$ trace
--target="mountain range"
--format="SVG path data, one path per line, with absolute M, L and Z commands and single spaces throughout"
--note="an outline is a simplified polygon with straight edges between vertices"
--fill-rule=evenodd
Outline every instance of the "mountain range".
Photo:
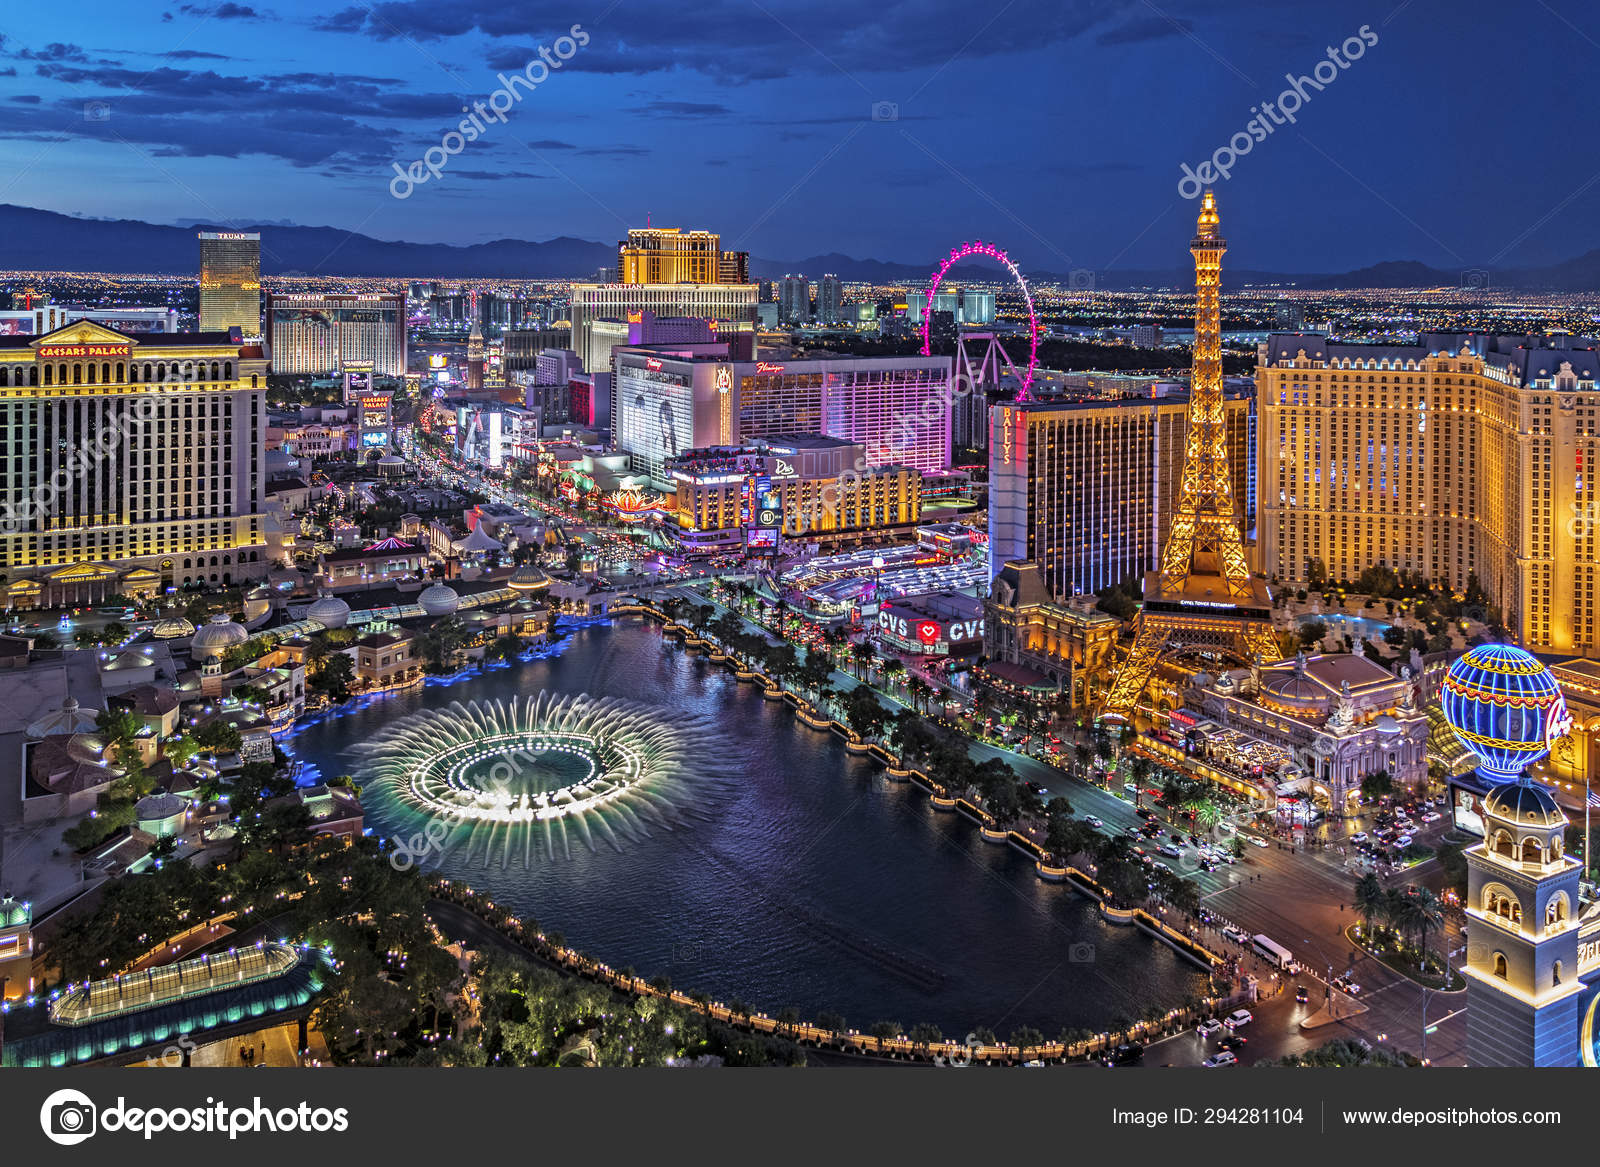
M 541 242 L 511 238 L 470 245 L 386 241 L 329 227 L 263 225 L 262 275 L 360 276 L 397 278 L 591 278 L 600 267 L 615 265 L 615 245 L 562 236 Z M 193 273 L 199 264 L 196 231 L 206 225 L 170 226 L 139 221 L 80 218 L 35 208 L 0 203 L 0 269 L 169 274 Z M 1229 269 L 1230 285 L 1280 285 L 1312 290 L 1367 288 L 1500 287 L 1572 292 L 1600 291 L 1600 248 L 1561 263 L 1543 267 L 1446 271 L 1414 261 L 1391 261 L 1344 273 L 1293 273 Z M 914 282 L 928 278 L 930 263 L 909 264 L 830 253 L 792 260 L 751 259 L 751 277 L 768 280 L 796 271 L 815 277 L 828 272 L 849 281 Z M 1027 271 L 1029 281 L 1113 290 L 1148 287 L 1186 288 L 1193 280 L 1193 269 L 1185 261 L 1167 269 L 1130 269 L 1084 272 Z M 994 280 L 996 269 L 984 263 L 953 268 L 954 280 Z M 257 228 L 243 224 L 225 224 L 219 230 L 248 231 Z

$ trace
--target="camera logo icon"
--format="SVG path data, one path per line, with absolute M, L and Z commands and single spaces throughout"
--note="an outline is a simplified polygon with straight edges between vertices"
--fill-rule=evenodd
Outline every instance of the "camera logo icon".
M 871 104 L 871 120 L 878 122 L 894 122 L 900 119 L 900 107 L 898 103 L 885 100 L 880 100 Z
M 94 1135 L 97 1129 L 97 1108 L 89 1098 L 78 1090 L 62 1089 L 50 1094 L 41 1105 L 40 1122 L 45 1136 L 58 1145 L 68 1146 L 80 1144 Z
M 1092 963 L 1096 958 L 1096 950 L 1093 944 L 1086 942 L 1076 942 L 1069 946 L 1068 953 L 1068 961 L 1074 963 Z

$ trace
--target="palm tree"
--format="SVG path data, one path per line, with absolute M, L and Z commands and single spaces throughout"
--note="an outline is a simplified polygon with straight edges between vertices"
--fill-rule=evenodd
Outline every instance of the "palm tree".
M 1425 888 L 1414 887 L 1406 891 L 1393 893 L 1393 914 L 1396 927 L 1404 934 L 1417 934 L 1420 955 L 1418 968 L 1425 968 L 1427 953 L 1427 935 L 1432 928 L 1442 928 L 1444 923 L 1442 907 L 1434 893 Z
M 913 675 L 909 680 L 907 684 L 908 693 L 911 699 L 913 708 L 921 712 L 924 708 L 926 700 L 934 691 L 931 686 L 919 676 Z
M 857 676 L 862 678 L 869 662 L 875 659 L 875 652 L 870 644 L 864 641 L 855 643 L 851 646 L 850 654 L 856 669 Z
M 1224 817 L 1222 807 L 1213 799 L 1209 797 L 1199 797 L 1185 804 L 1185 809 L 1194 813 L 1196 825 L 1207 830 L 1213 827 Z
M 1374 920 L 1386 914 L 1388 903 L 1386 890 L 1376 875 L 1369 873 L 1356 882 L 1354 893 L 1354 905 L 1363 922 L 1362 936 L 1370 936 Z

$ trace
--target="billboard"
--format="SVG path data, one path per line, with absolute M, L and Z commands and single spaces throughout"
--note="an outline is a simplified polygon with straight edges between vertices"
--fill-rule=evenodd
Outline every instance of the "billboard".
M 780 492 L 773 489 L 771 479 L 765 475 L 755 478 L 755 493 L 754 522 L 757 527 L 777 529 L 782 527 L 782 500 Z
M 752 528 L 747 533 L 747 549 L 753 551 L 777 551 L 779 543 L 779 531 L 774 528 Z

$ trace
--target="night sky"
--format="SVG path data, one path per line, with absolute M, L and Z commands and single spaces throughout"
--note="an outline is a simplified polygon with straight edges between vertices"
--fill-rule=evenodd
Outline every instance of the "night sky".
M 1293 125 L 1276 126 L 1216 185 L 1233 267 L 1337 272 L 1388 259 L 1417 259 L 1444 269 L 1556 262 L 1600 245 L 1600 108 L 1591 79 L 1600 68 L 1600 14 L 1591 0 L 1376 0 L 1160 0 L 1156 3 L 1085 0 L 698 0 L 694 3 L 474 0 L 378 3 L 164 4 L 159 0 L 10 4 L 0 27 L 0 201 L 83 215 L 163 222 L 287 222 L 352 229 L 381 238 L 460 243 L 564 235 L 609 242 L 644 222 L 721 230 L 727 244 L 779 261 L 830 252 L 907 262 L 931 261 L 963 238 L 995 239 L 1031 269 L 1165 267 L 1181 260 L 1196 208 L 1177 191 L 1183 162 L 1198 167 L 1289 85 L 1366 26 L 1372 43 L 1302 103 Z M 523 70 L 541 45 L 571 50 L 545 77 L 405 199 L 391 197 L 390 181 L 464 119 L 459 109 L 500 89 L 497 73 Z M 556 43 L 578 24 L 589 43 Z

